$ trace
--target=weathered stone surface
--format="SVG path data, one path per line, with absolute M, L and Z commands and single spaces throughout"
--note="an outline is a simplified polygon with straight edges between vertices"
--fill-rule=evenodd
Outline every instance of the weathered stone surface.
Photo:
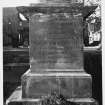
M 84 71 L 83 60 L 83 19 L 82 14 L 83 4 L 81 3 L 74 3 L 68 4 L 67 2 L 63 4 L 64 3 L 59 3 L 59 1 L 60 0 L 56 0 L 58 1 L 58 3 L 44 3 L 34 6 L 23 9 L 22 13 L 25 13 L 31 16 L 29 20 L 30 20 L 29 34 L 30 38 L 30 71 L 23 75 L 22 78 L 22 100 L 28 98 L 32 99 L 36 99 L 49 94 L 53 91 L 57 92 L 55 93 L 60 93 L 69 99 L 72 98 L 76 99 L 73 101 L 81 102 L 78 104 L 83 105 L 88 105 L 95 104 L 95 101 L 90 101 L 91 94 L 92 84 L 91 76 L 90 75 L 85 73 Z M 88 98 L 89 100 L 84 101 L 84 98 Z M 83 100 L 81 101 L 75 98 L 80 98 Z M 31 104 L 29 103 L 24 103 L 27 104 Z M 51 1 L 47 0 L 47 2 Z M 72 0 L 70 0 L 71 3 Z
M 43 71 L 46 71 L 46 69 L 53 70 L 57 69 L 58 70 L 63 71 L 67 69 L 76 71 L 80 71 L 83 70 L 83 54 L 82 50 L 83 46 L 82 29 L 82 19 L 81 14 L 74 15 L 69 13 L 58 13 L 54 14 L 35 14 L 31 17 L 30 22 L 30 55 L 31 71 L 33 71 L 40 72 L 43 68 Z
M 43 2 L 35 4 L 30 4 L 33 6 L 27 6 L 29 7 L 24 6 L 18 7 L 17 8 L 19 12 L 24 14 L 25 16 L 25 17 L 29 18 L 30 15 L 30 18 L 33 14 L 40 13 L 46 13 L 47 14 L 52 13 L 50 14 L 55 13 L 73 13 L 71 14 L 81 13 L 83 8 L 83 3 L 69 3 L 65 2 L 61 3 L 49 2 L 45 3 L 47 2 Z
M 39 103 L 40 99 L 36 99 L 22 98 L 22 92 L 21 87 L 20 87 L 16 89 L 11 96 L 7 99 L 6 104 L 7 105 L 39 105 Z M 97 101 L 91 98 L 73 98 L 69 99 L 69 101 L 77 103 L 79 105 L 98 105 Z
M 55 93 L 60 93 L 67 97 L 67 98 L 71 98 L 76 97 L 74 98 L 82 97 L 84 98 L 91 97 L 91 93 L 92 89 L 91 85 L 92 79 L 91 81 L 91 76 L 83 72 L 84 73 L 68 72 L 62 72 L 58 73 L 54 72 L 46 73 L 31 73 L 30 71 L 28 72 L 27 73 L 23 75 L 22 80 L 22 94 L 23 98 L 39 98 L 44 95 L 46 95 L 52 92 L 53 91 L 57 92 Z

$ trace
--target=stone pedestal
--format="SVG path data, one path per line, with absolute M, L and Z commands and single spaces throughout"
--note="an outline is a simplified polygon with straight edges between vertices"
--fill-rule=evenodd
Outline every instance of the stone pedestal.
M 18 87 L 8 99 L 6 103 L 6 105 L 39 105 L 40 103 L 40 99 L 25 98 L 22 98 L 22 91 L 21 87 Z M 92 98 L 70 98 L 69 101 L 74 102 L 79 105 L 98 105 L 97 101 Z
M 70 0 L 69 3 L 63 1 L 61 2 L 57 1 L 52 2 L 48 1 L 44 3 L 45 2 L 35 5 L 30 6 L 32 7 L 20 7 L 19 11 L 22 12 L 25 16 L 30 15 L 29 22 L 29 26 L 30 48 L 30 70 L 22 76 L 22 91 L 21 98 L 26 100 L 27 99 L 40 99 L 41 96 L 44 96 L 50 94 L 51 92 L 55 92 L 63 95 L 68 99 L 72 100 L 71 99 L 75 102 L 79 103 L 78 100 L 81 100 L 82 104 L 79 105 L 84 105 L 84 98 L 91 100 L 92 92 L 92 80 L 90 75 L 86 73 L 85 72 L 83 62 L 83 19 L 82 10 L 84 9 L 83 4 L 83 2 L 75 1 Z M 32 105 L 31 104 L 28 100 L 28 105 Z M 86 105 L 90 105 L 89 101 Z M 33 100 L 34 104 L 36 104 L 35 100 L 34 102 Z
M 89 98 L 93 95 L 91 94 L 92 92 L 92 82 L 91 77 L 90 75 L 83 72 L 54 72 L 38 73 L 31 73 L 30 69 L 26 74 L 23 75 L 22 80 L 22 97 L 25 98 L 40 98 L 42 96 L 46 96 L 52 92 L 57 92 L 55 93 L 61 94 L 67 98 L 69 99 L 72 98 Z

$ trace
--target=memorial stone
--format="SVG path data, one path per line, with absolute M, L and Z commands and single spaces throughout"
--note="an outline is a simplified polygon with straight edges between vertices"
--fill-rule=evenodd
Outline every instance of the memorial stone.
M 85 99 L 90 99 L 91 101 L 92 91 L 92 80 L 91 75 L 87 74 L 84 69 L 83 58 L 83 16 L 82 11 L 84 8 L 83 1 L 79 0 L 48 0 L 44 0 L 44 1 L 40 3 L 35 5 L 33 4 L 29 7 L 19 7 L 18 10 L 26 16 L 29 16 L 29 28 L 30 50 L 30 70 L 27 71 L 22 77 L 22 98 L 25 99 L 40 99 L 41 96 L 45 96 L 53 92 L 64 95 L 67 99 L 72 99 L 76 100 L 81 98 L 83 102 L 85 97 Z M 90 103 L 86 104 L 90 105 Z
M 46 13 L 37 14 L 37 13 L 32 16 L 30 20 L 30 57 L 31 67 L 31 71 L 35 72 L 46 71 L 83 71 L 83 53 L 82 48 L 83 50 L 83 46 L 82 39 L 83 41 L 82 35 L 83 37 L 82 24 L 82 18 L 81 14 L 77 13 L 78 14 L 68 13 L 53 13 L 53 12 L 48 14 Z
M 30 14 L 29 25 L 30 48 L 30 69 L 27 73 L 23 75 L 22 80 L 22 94 L 23 98 L 38 98 L 44 95 L 46 95 L 53 91 L 59 94 L 62 94 L 68 98 L 76 97 L 74 98 L 83 97 L 91 97 L 91 77 L 89 74 L 85 73 L 83 65 L 83 19 L 82 15 L 83 3 L 70 0 L 69 3 L 61 1 L 58 0 L 57 2 L 53 1 L 54 2 L 47 1 L 49 2 L 45 2 L 35 5 L 33 5 L 27 9 Z

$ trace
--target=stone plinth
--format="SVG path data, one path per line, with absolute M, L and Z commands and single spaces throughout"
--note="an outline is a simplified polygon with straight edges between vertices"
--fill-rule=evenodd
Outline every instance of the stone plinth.
M 8 99 L 7 98 L 6 105 L 39 105 L 40 103 L 40 99 L 34 99 L 26 98 L 22 98 L 22 91 L 21 87 L 18 87 Z M 92 98 L 72 98 L 68 100 L 71 102 L 73 102 L 77 104 L 78 105 L 99 105 L 96 100 L 95 100 Z
M 68 98 L 68 99 L 73 98 L 85 98 L 89 97 L 88 98 L 92 96 L 92 82 L 91 77 L 90 75 L 83 72 L 60 72 L 56 73 L 56 72 L 38 73 L 33 73 L 29 70 L 26 74 L 23 75 L 22 80 L 22 94 L 23 92 L 22 97 L 25 98 L 40 98 L 42 96 L 46 96 L 52 92 L 57 92 L 55 93 L 61 94 Z
M 30 71 L 29 71 L 22 76 L 22 88 L 21 95 L 21 99 L 19 100 L 23 101 L 24 99 L 24 104 L 32 105 L 37 103 L 35 99 L 40 99 L 41 96 L 45 96 L 53 92 L 64 95 L 66 98 L 70 99 L 78 104 L 82 105 L 86 104 L 87 105 L 96 105 L 95 101 L 91 101 L 92 91 L 92 81 L 91 76 L 84 71 L 83 56 L 83 8 L 83 2 L 78 2 L 79 0 L 77 2 L 72 0 L 68 3 L 64 0 L 60 0 L 63 2 L 61 2 L 58 0 L 54 0 L 54 2 L 47 0 L 48 1 L 35 5 L 30 6 L 32 7 L 20 7 L 19 11 L 25 15 L 25 16 L 29 16 L 30 14 L 29 22 L 29 26 L 30 48 Z M 90 10 L 87 14 L 90 13 L 91 9 Z M 21 105 L 22 103 L 21 102 L 19 101 Z M 33 101 L 30 100 L 34 99 Z
M 82 97 L 88 98 L 86 97 L 91 97 L 91 76 L 87 74 L 84 72 L 83 63 L 83 18 L 81 12 L 82 7 L 83 9 L 83 4 L 71 4 L 63 3 L 65 4 L 59 3 L 48 3 L 46 4 L 39 4 L 35 6 L 30 7 L 28 11 L 33 11 L 31 15 L 29 23 L 30 51 L 30 72 L 27 73 L 23 75 L 22 80 L 22 97 L 25 98 L 39 98 L 44 95 L 46 95 L 53 91 L 59 93 L 57 94 L 62 94 L 68 98 L 75 98 Z M 34 10 L 35 11 L 38 10 L 35 14 Z
M 69 2 L 70 3 L 64 2 L 65 3 L 53 2 L 48 2 L 44 3 L 41 3 L 36 5 L 32 5 L 32 7 L 27 8 L 28 12 L 30 12 L 29 27 L 30 50 L 30 72 L 27 73 L 23 75 L 22 80 L 22 97 L 25 98 L 39 98 L 44 95 L 46 95 L 53 91 L 57 92 L 58 94 L 62 94 L 68 98 L 77 98 L 79 97 L 84 98 L 91 97 L 91 85 L 92 87 L 91 80 L 91 76 L 85 73 L 83 63 L 83 19 L 82 15 L 83 3 Z

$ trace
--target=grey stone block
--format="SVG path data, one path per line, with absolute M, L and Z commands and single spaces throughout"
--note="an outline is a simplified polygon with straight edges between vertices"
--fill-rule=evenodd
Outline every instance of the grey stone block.
M 45 71 L 46 69 L 53 70 L 58 69 L 62 71 L 65 69 L 69 69 L 69 72 L 71 69 L 75 71 L 83 70 L 83 30 L 83 21 L 82 16 L 80 13 L 74 14 L 68 13 L 62 12 L 64 13 L 60 13 L 40 14 L 35 14 L 31 16 L 30 21 L 30 57 L 31 71 L 36 72 L 40 72 L 40 70 L 41 70 Z
M 60 93 L 68 98 L 74 98 L 72 97 L 79 98 L 77 97 L 84 98 L 91 97 L 92 89 L 92 80 L 90 75 L 85 73 L 86 72 L 54 72 L 38 73 L 31 73 L 30 71 L 26 73 L 22 76 L 22 97 L 25 98 L 39 98 L 44 95 L 50 94 L 53 91 L 57 92 L 55 93 Z
M 84 69 L 83 58 L 83 15 L 82 17 L 83 2 L 79 3 L 74 3 L 75 1 L 74 0 L 70 0 L 70 4 L 66 3 L 68 2 L 60 3 L 60 0 L 54 0 L 51 4 L 51 0 L 46 0 L 46 3 L 38 4 L 36 6 L 28 7 L 23 7 L 22 11 L 20 12 L 30 15 L 29 23 L 30 45 L 30 71 L 26 73 L 22 76 L 22 84 L 21 101 L 22 102 L 18 101 L 20 105 L 31 105 L 38 104 L 38 101 L 34 101 L 37 99 L 40 99 L 41 96 L 45 96 L 53 92 L 64 95 L 67 99 L 69 99 L 73 98 L 72 102 L 76 102 L 80 105 L 94 105 L 95 103 L 96 102 L 91 100 L 92 92 L 92 80 L 90 75 L 85 73 L 83 67 Z M 61 1 L 65 1 L 66 0 L 61 0 Z M 88 14 L 87 11 L 86 14 Z
M 17 88 L 7 100 L 6 103 L 6 105 L 39 105 L 40 99 L 36 99 L 22 98 L 22 91 L 20 86 L 19 88 Z M 98 105 L 97 101 L 92 98 L 72 98 L 67 100 L 71 101 L 69 102 L 74 102 L 78 104 L 79 105 Z

